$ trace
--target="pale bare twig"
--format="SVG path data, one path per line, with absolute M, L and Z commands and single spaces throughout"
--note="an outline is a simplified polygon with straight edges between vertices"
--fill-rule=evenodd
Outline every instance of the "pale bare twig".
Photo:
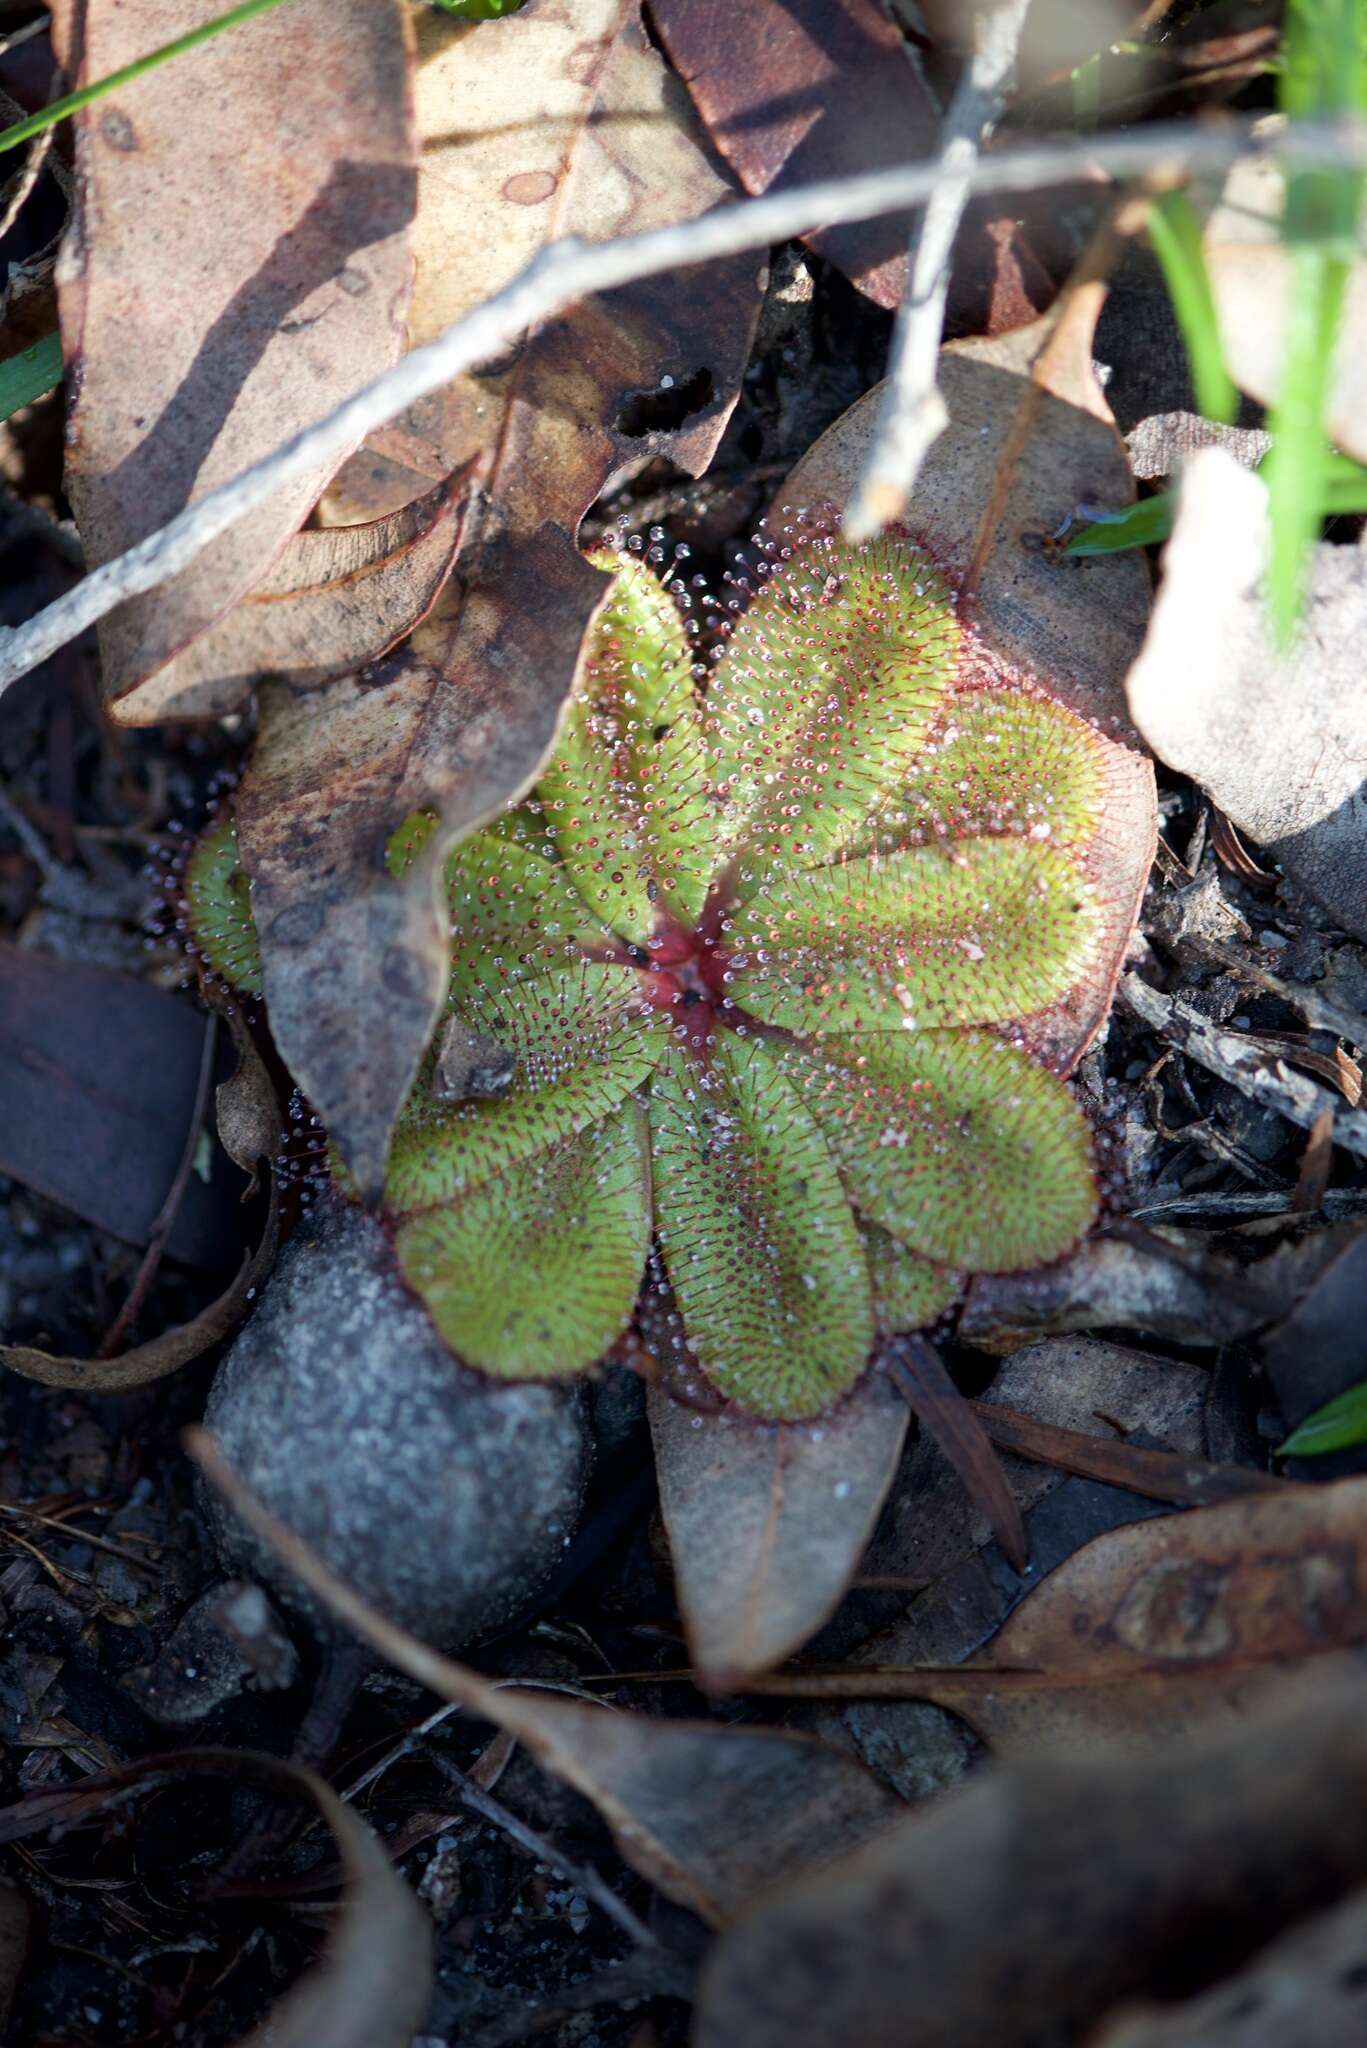
M 820 183 L 729 205 L 677 225 L 592 245 L 572 237 L 549 245 L 503 289 L 271 454 L 211 492 L 130 549 L 88 574 L 82 583 L 23 625 L 0 632 L 0 691 L 130 598 L 153 590 L 188 567 L 213 541 L 286 485 L 342 459 L 368 434 L 469 368 L 498 356 L 528 329 L 585 296 L 665 272 L 768 246 L 811 230 L 894 212 L 927 200 L 945 173 L 939 157 L 931 161 Z M 1367 124 L 1352 116 L 1328 122 L 1295 124 L 1266 139 L 1252 134 L 1250 125 L 1155 124 L 1140 133 L 1088 136 L 979 158 L 965 177 L 974 192 L 1007 193 L 1072 181 L 1099 169 L 1121 179 L 1161 169 L 1218 171 L 1243 154 L 1295 154 L 1299 163 L 1337 167 L 1367 165 Z
M 1237 1033 L 1210 1022 L 1181 998 L 1165 995 L 1132 972 L 1122 975 L 1117 992 L 1122 1003 L 1159 1036 L 1251 1100 L 1264 1105 L 1303 1129 L 1312 1129 L 1323 1111 L 1329 1110 L 1333 1143 L 1363 1158 L 1367 1158 L 1367 1110 L 1341 1108 L 1333 1095 L 1304 1075 L 1293 1071 L 1283 1059 L 1268 1056 Z
M 908 276 L 890 348 L 887 379 L 872 442 L 842 519 L 844 532 L 851 541 L 870 540 L 901 515 L 913 491 L 927 452 L 949 422 L 936 374 L 955 239 L 970 195 L 972 174 L 982 145 L 999 116 L 1014 68 L 1030 0 L 1003 0 L 1001 5 L 977 18 L 975 51 L 947 109 L 941 134 L 942 175 L 912 231 L 908 252 Z
M 46 32 L 49 26 L 47 15 L 41 15 L 33 21 L 7 34 L 0 38 L 0 56 L 4 56 L 40 34 Z

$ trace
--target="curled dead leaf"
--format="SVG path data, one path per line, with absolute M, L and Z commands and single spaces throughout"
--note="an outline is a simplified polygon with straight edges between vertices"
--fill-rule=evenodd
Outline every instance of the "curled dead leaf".
M 363 525 L 300 532 L 289 541 L 281 557 L 238 605 L 191 643 L 158 680 L 162 688 L 174 687 L 177 716 L 214 717 L 236 708 L 264 676 L 298 691 L 315 690 L 378 660 L 428 615 L 449 572 L 461 537 L 465 504 L 461 478 L 450 478 L 413 503 Z
M 704 1967 L 693 2037 L 697 2047 L 832 2048 L 1042 2048 L 1046 2042 L 1072 2041 L 1128 1995 L 1149 1990 L 1174 1965 L 1189 1979 L 1194 1959 L 1237 1953 L 1367 1876 L 1367 1755 L 1358 1685 L 1343 1685 L 1297 1711 L 1276 1711 L 1209 1744 L 1142 1760 L 1057 1758 L 990 1768 L 828 1869 L 761 1898 L 741 1925 L 723 1936 Z
M 755 1691 L 926 1699 L 964 1717 L 990 1746 L 1005 1752 L 1065 1750 L 1075 1755 L 1117 1744 L 1137 1752 L 1236 1722 L 1275 1685 L 1313 1687 L 1355 1661 L 1367 1639 L 1367 1626 L 1356 1591 L 1367 1557 L 1367 1480 L 1353 1478 L 1318 1487 L 1287 1486 L 1185 1513 L 1126 1524 L 1085 1545 L 1045 1579 L 1008 1618 L 985 1653 L 951 1670 L 855 1670 L 757 1681 Z

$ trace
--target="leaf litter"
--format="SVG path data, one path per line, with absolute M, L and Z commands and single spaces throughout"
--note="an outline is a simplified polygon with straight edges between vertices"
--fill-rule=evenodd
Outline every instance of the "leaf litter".
M 1059 1070 L 1068 1070 L 1100 1131 L 1104 1231 L 1043 1273 L 978 1274 L 964 1304 L 935 1334 L 1000 1452 L 1033 1559 L 1023 1579 L 992 1541 L 981 1501 L 971 1500 L 881 1378 L 817 1428 L 737 1423 L 671 1403 L 668 1346 L 644 1354 L 633 1336 L 622 1353 L 662 1376 L 651 1397 L 675 1585 L 658 1541 L 652 1549 L 638 1508 L 628 1553 L 595 1552 L 609 1599 L 560 1605 L 550 1629 L 486 1648 L 480 1662 L 523 1679 L 543 1672 L 577 1692 L 551 1741 L 555 1710 L 509 1716 L 465 1666 L 457 1688 L 579 1787 L 606 1815 L 629 1864 L 717 1926 L 783 1913 L 771 1885 L 872 1838 L 892 1844 L 907 1800 L 952 1782 L 981 1745 L 1022 1748 L 1021 1763 L 990 1761 L 976 1774 L 984 1796 L 1046 1741 L 1142 1743 L 1244 1706 L 1260 1716 L 1262 1684 L 1274 1669 L 1311 1683 L 1353 1653 L 1355 1494 L 1336 1488 L 1288 1486 L 1265 1471 L 1280 1426 L 1266 1406 L 1275 1392 L 1282 1419 L 1309 1412 L 1336 1389 L 1305 1366 L 1309 1347 L 1352 1384 L 1351 1316 L 1339 1300 L 1362 1236 L 1355 1223 L 1352 1089 L 1356 1021 L 1367 1006 L 1367 973 L 1351 931 L 1352 894 L 1318 892 L 1313 863 L 1283 862 L 1274 834 L 1242 812 L 1229 779 L 1241 756 L 1232 746 L 1221 759 L 1191 764 L 1138 713 L 1135 721 L 1160 754 L 1160 820 L 1166 843 L 1123 980 L 1133 1001 L 1105 1023 L 1111 978 L 1103 975 L 1084 1000 L 1039 1008 L 1031 1045 Z M 424 956 L 438 927 L 446 842 L 532 784 L 602 583 L 573 547 L 581 516 L 606 485 L 617 503 L 598 509 L 592 531 L 611 523 L 616 507 L 652 504 L 671 533 L 703 531 L 698 504 L 713 507 L 705 553 L 744 538 L 744 512 L 764 487 L 748 479 L 788 471 L 812 430 L 782 446 L 796 416 L 765 344 L 742 381 L 756 299 L 753 263 L 708 302 L 690 286 L 671 306 L 662 286 L 641 294 L 644 325 L 617 329 L 614 301 L 572 316 L 570 342 L 556 355 L 553 336 L 399 424 L 345 465 L 308 527 L 280 526 L 232 606 L 157 671 L 183 712 L 222 713 L 243 702 L 263 672 L 287 679 L 263 690 L 257 757 L 238 819 L 246 859 L 279 913 L 299 901 L 298 877 L 314 878 L 340 853 L 341 896 L 347 903 L 310 962 L 300 954 L 297 993 L 302 1014 L 312 975 L 320 1012 L 294 1025 L 280 1003 L 278 1038 L 299 1081 L 329 1032 L 343 1127 L 360 1099 L 375 1134 L 407 1087 L 424 998 L 390 989 L 364 1012 L 376 960 Z M 1081 504 L 1125 505 L 1133 483 L 1092 377 L 1089 323 L 1096 317 L 1084 264 L 1068 302 L 1077 311 L 1028 328 L 957 344 L 944 360 L 944 386 L 963 430 L 930 469 L 924 530 L 945 570 L 981 584 L 973 622 L 990 650 L 1022 667 L 1107 737 L 1107 810 L 1119 822 L 1107 854 L 1116 904 L 1138 904 L 1152 826 L 1149 774 L 1123 691 L 1146 629 L 1147 573 L 1140 557 L 1118 558 L 1102 574 L 1053 554 L 1055 537 Z M 612 158 L 613 128 L 627 141 L 648 118 L 656 140 L 688 132 L 681 84 L 639 40 L 630 9 L 595 16 L 576 62 L 547 0 L 530 0 L 516 66 L 485 30 L 418 15 L 418 219 L 405 238 L 418 257 L 409 339 L 446 317 L 439 304 L 449 276 L 456 312 L 546 232 L 531 182 L 503 196 L 495 233 L 462 233 L 516 169 L 497 109 L 524 106 L 542 71 L 549 112 L 521 167 L 558 191 L 561 168 L 577 153 Z M 1127 1929 L 1123 1955 L 1108 1949 L 1075 1904 L 1080 1941 L 1100 1949 L 1106 1978 L 1085 2011 L 1060 1908 L 1041 1937 L 1027 1895 L 1052 1889 L 1010 1863 L 999 1909 L 974 1909 L 963 1975 L 951 1970 L 943 1995 L 909 1997 L 899 1972 L 916 1964 L 902 1915 L 865 1917 L 872 1946 L 849 1980 L 840 1962 L 845 1897 L 820 1894 L 837 1961 L 822 1989 L 856 2001 L 832 2017 L 819 1996 L 801 2016 L 800 2038 L 843 2038 L 848 2025 L 876 2037 L 885 1985 L 899 2037 L 971 2039 L 973 2003 L 996 1965 L 981 1967 L 986 1929 L 1001 1930 L 1008 1975 L 1026 1956 L 1036 1995 L 1017 2002 L 1023 2027 L 1093 2029 L 1123 1990 L 1142 1996 L 1161 1981 L 1170 1954 L 1152 1922 L 1125 1903 L 1133 1858 L 1142 1898 L 1158 1893 L 1183 1857 L 1173 1851 L 1184 1836 L 1153 1828 L 1146 1786 L 1121 1800 L 1136 1821 L 1108 1820 L 1101 1776 L 1078 1792 L 1098 1835 L 1078 1835 L 1105 1929 Z M 18 1468 L 54 1477 L 30 1480 L 22 1496 L 39 1520 L 4 1517 L 16 1537 L 0 1596 L 28 1634 L 19 1671 L 29 1718 L 25 1788 L 114 1759 L 147 1740 L 89 1707 L 63 1661 L 76 1656 L 76 1628 L 107 1629 L 123 1571 L 128 1587 L 150 1583 L 107 1553 L 83 1551 L 61 1487 L 71 1475 L 103 1475 L 117 1495 L 144 1453 L 125 1426 L 99 1424 L 90 1380 L 72 1368 L 64 1426 L 69 1437 Z M 385 860 L 393 829 L 410 811 L 386 751 L 389 711 L 414 685 L 405 630 L 427 613 L 417 645 L 440 631 L 468 658 L 460 688 L 476 679 L 488 652 L 513 644 L 512 692 L 534 708 L 455 792 L 419 779 L 425 802 L 448 812 L 422 863 L 408 869 L 414 911 L 397 916 Z M 494 1993 L 501 1962 L 472 1926 L 500 1821 L 478 1836 L 457 1810 L 442 1811 L 441 1782 L 421 1744 L 405 1747 L 424 1712 L 416 1693 L 356 1707 L 358 1733 L 387 1729 L 425 1811 L 398 1797 L 399 1763 L 365 1795 L 407 1869 L 416 1843 L 438 1843 L 422 1898 L 437 1919 L 444 1958 L 474 1951 L 463 1980 L 508 2039 L 520 2026 L 554 2024 L 575 2002 L 563 1982 L 528 2004 L 537 1969 L 524 1946 L 514 1988 Z M 706 1724 L 671 1678 L 684 1655 L 673 1631 L 681 1614 L 689 1630 L 688 1656 L 713 1689 L 764 1682 L 764 1670 L 808 1645 L 848 1676 L 871 1659 L 933 1665 L 957 1718 L 909 1700 L 714 1701 Z M 881 337 L 817 262 L 807 269 L 812 298 L 787 303 L 785 348 L 797 343 L 814 390 L 809 417 L 826 420 L 876 374 Z M 856 405 L 781 489 L 772 520 L 838 512 L 867 432 L 868 405 Z M 604 1970 L 582 1989 L 598 2013 L 635 1985 L 688 1989 L 673 1951 L 652 1966 L 648 1938 L 625 1964 L 600 1946 Z M 1330 1719 L 1275 1737 L 1277 1771 L 1293 1760 L 1312 1806 L 1331 1776 L 1323 1750 Z M 228 1143 L 259 1162 L 276 1144 L 264 1093 L 219 1106 Z M 488 129 L 477 145 L 464 118 L 442 139 L 456 62 L 477 62 Z M 1223 1969 L 1231 1946 L 1197 1919 L 1188 1893 L 1170 1915 L 1203 1955 L 1201 1981 Z M 31 899 L 31 856 L 0 837 L 0 889 L 7 918 Z M 59 773 L 51 812 L 42 783 L 17 784 L 23 809 L 72 846 Z M 1186 1750 L 1187 1813 L 1206 1792 L 1217 1805 L 1225 1764 Z M 303 1710 L 299 1697 L 249 1707 L 288 1749 Z M 477 1069 L 498 1099 L 498 1064 L 442 1056 L 460 1103 Z M 425 2023 L 437 2040 L 472 2031 L 439 1988 Z M 1229 1836 L 1204 1837 L 1216 1873 L 1257 1871 Z M 711 1971 L 696 2036 L 754 2010 L 716 2003 Z M 1071 1809 L 1057 1779 L 1042 1794 L 1035 1840 Z M 260 2014 L 259 1949 L 241 1959 L 243 2013 Z M 119 716 L 154 715 L 156 682 L 137 677 Z M 553 502 L 537 497 L 542 457 L 571 478 Z M 1243 1945 L 1327 1899 L 1288 1900 Z M 1088 1333 L 1130 1333 L 1152 1349 L 1145 1363 Z M 1314 2012 L 1326 1962 L 1297 1988 L 1292 2011 Z M 1176 2029 L 1186 2006 L 1106 2026 Z M 673 469 L 706 468 L 719 482 L 691 499 Z M 505 1897 L 520 1891 L 527 1872 L 504 1840 Z M 423 258 L 426 246 L 470 246 L 471 266 Z M 194 1391 L 169 1381 L 163 1437 Z M 650 2024 L 679 2039 L 678 2006 L 653 2004 Z M 1294 1824 L 1279 1810 L 1270 1833 L 1294 1864 Z M 725 83 L 739 105 L 755 90 L 739 58 Z M 644 1660 L 656 1680 L 650 1694 L 631 1690 L 622 1675 Z M 499 1788 L 516 1801 L 530 1776 L 507 1761 Z M 129 788 L 99 742 L 101 789 Z M 591 454 L 562 426 L 573 416 L 600 437 Z M 1069 1634 L 1080 1612 L 1102 1612 L 1081 1649 Z M 569 1829 L 564 1809 L 541 1808 L 549 1842 Z M 906 1272 L 889 1271 L 881 1302 L 906 1300 Z M 700 184 L 670 197 L 686 212 L 709 202 Z M 779 1935 L 784 1975 L 800 1953 L 803 1936 Z M 159 1606 L 169 1622 L 184 1598 L 166 1580 Z M 673 18 L 686 10 L 660 6 L 655 25 L 667 47 Z M 665 344 L 686 328 L 701 339 L 671 359 Z M 760 1963 L 760 2011 L 781 1974 Z M 582 232 L 608 233 L 622 216 L 606 209 Z M 39 1614 L 58 1655 L 31 1648 Z M 491 412 L 507 461 L 487 456 Z M 466 1920 L 441 1920 L 446 1884 Z M 1189 2024 L 1215 2026 L 1218 2013 L 1193 2004 Z M 112 1536 L 138 1559 L 135 1523 Z M 490 724 L 499 706 L 492 692 L 473 709 Z M 480 603 L 488 603 L 485 640 L 473 651 Z M 594 71 L 594 112 L 584 119 L 585 76 Z M 63 1339 L 45 1349 L 75 1359 L 82 1348 Z M 266 857 L 262 837 L 273 817 L 281 835 Z M 608 1677 L 610 1708 L 586 1700 Z M 235 1740 L 246 1701 L 225 1710 Z M 1250 1339 L 1271 1381 L 1249 1370 Z M 945 75 L 941 52 L 929 51 L 931 76 Z M 288 1210 L 299 1191 L 288 1178 L 280 1192 Z M 329 985 L 325 955 L 344 960 Z M 160 1923 L 172 1932 L 186 1923 L 172 1913 Z

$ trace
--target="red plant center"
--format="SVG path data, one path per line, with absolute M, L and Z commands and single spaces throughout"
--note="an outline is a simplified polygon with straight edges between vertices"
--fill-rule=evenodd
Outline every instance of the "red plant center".
M 705 927 L 710 921 L 704 912 L 704 923 L 693 929 L 667 915 L 659 920 L 647 948 L 633 950 L 641 994 L 648 1005 L 671 1013 L 686 1032 L 686 1043 L 701 1047 L 711 1038 L 720 1013 L 733 1007 L 723 988 L 729 959 Z

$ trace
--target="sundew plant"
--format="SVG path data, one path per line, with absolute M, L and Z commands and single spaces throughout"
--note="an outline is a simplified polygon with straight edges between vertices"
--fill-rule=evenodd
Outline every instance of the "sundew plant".
M 589 1369 L 629 1323 L 654 1242 L 695 1364 L 719 1395 L 761 1419 L 811 1418 L 853 1387 L 884 1333 L 933 1323 L 969 1274 L 1035 1267 L 1068 1251 L 1093 1221 L 1098 1202 L 1090 1130 L 1068 1086 L 1042 1057 L 1047 1029 L 1110 974 L 1118 939 L 1096 878 L 1104 829 L 1105 744 L 1086 722 L 989 658 L 958 618 L 953 589 L 920 546 L 899 537 L 856 548 L 802 525 L 759 544 L 738 606 L 706 659 L 688 585 L 626 549 L 598 557 L 617 577 L 591 631 L 559 743 L 533 797 L 460 845 L 446 867 L 452 946 L 447 1022 L 402 1113 L 390 1155 L 383 1207 L 400 1268 L 457 1357 L 499 1378 L 558 1379 Z M 186 880 L 192 924 L 210 966 L 242 987 L 260 987 L 248 899 L 227 823 L 201 843 Z M 401 869 L 431 823 L 416 817 L 396 834 L 390 861 Z

